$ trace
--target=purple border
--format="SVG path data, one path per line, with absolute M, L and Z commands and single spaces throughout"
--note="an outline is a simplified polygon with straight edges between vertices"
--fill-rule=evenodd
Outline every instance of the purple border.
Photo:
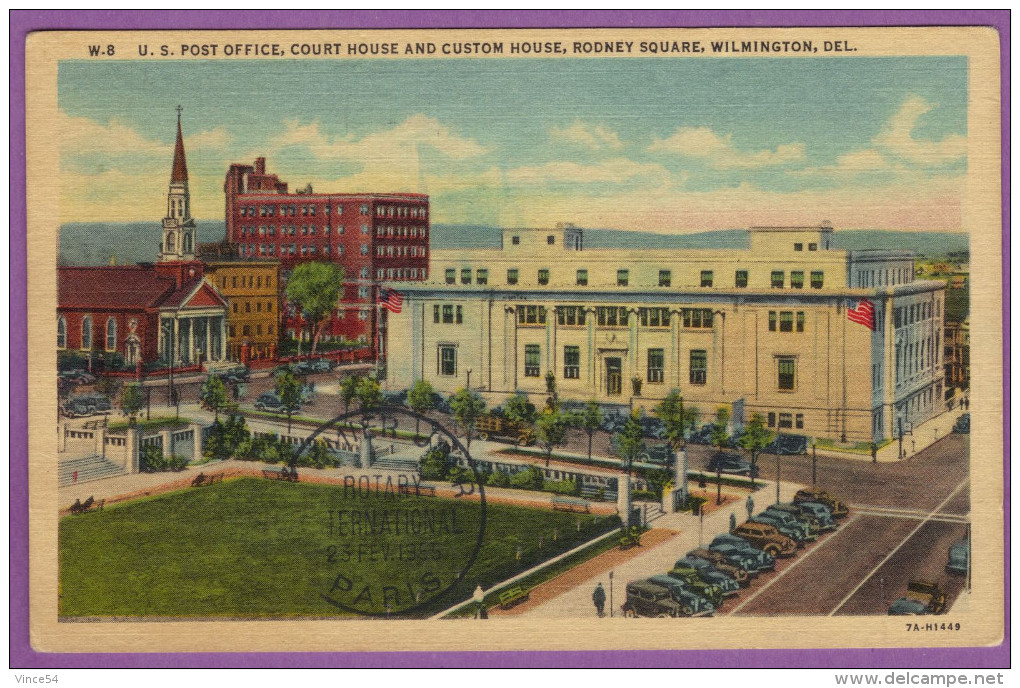
M 10 347 L 11 353 L 10 430 L 10 667 L 15 668 L 279 667 L 284 668 L 346 667 L 628 667 L 742 668 L 751 667 L 846 668 L 856 667 L 999 668 L 1010 667 L 1010 626 L 1009 339 L 1009 131 L 1010 15 L 1008 10 L 941 11 L 482 11 L 322 11 L 212 12 L 192 11 L 11 11 L 10 16 L 10 216 L 12 228 L 10 243 Z M 922 26 L 927 25 L 972 25 L 993 27 L 999 32 L 1001 61 L 1003 262 L 1004 431 L 1005 583 L 1005 638 L 1000 646 L 973 648 L 910 649 L 557 652 L 258 653 L 171 653 L 61 654 L 35 652 L 29 642 L 28 589 L 27 360 L 26 227 L 24 71 L 26 35 L 33 30 L 129 29 L 358 28 L 518 28 L 786 26 Z

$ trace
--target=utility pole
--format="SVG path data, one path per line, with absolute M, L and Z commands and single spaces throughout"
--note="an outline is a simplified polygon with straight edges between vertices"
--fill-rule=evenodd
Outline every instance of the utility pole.
M 780 504 L 780 490 L 781 468 L 781 457 L 778 453 L 776 456 L 777 469 L 776 482 L 776 504 Z
M 812 442 L 812 488 L 814 488 L 816 484 L 816 464 L 817 466 L 816 442 Z

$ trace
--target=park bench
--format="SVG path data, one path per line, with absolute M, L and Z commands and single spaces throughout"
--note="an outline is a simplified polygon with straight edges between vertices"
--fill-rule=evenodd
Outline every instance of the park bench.
M 558 496 L 554 496 L 552 499 L 553 510 L 583 513 L 590 513 L 590 507 L 587 500 Z
M 264 478 L 278 480 L 283 480 L 297 482 L 300 480 L 299 479 L 296 471 L 291 471 L 283 469 L 263 469 L 262 472 Z
M 195 477 L 191 484 L 194 487 L 198 487 L 206 485 L 211 485 L 223 481 L 224 473 L 220 473 L 207 476 L 202 473 Z
M 75 514 L 79 514 L 86 513 L 93 510 L 97 510 L 102 511 L 105 504 L 105 499 L 96 501 L 93 496 L 89 496 L 83 503 L 78 500 L 70 507 L 70 513 Z
M 414 493 L 418 496 L 423 496 L 436 497 L 436 489 L 434 485 L 420 484 L 416 487 L 412 485 L 400 485 L 398 489 L 399 494 L 408 495 Z
M 530 593 L 522 588 L 518 586 L 499 593 L 499 603 L 501 608 L 505 610 L 519 603 L 529 599 Z

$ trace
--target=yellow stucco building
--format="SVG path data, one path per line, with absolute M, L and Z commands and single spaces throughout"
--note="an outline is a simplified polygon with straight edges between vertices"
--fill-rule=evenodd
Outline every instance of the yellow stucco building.
M 265 260 L 216 259 L 205 261 L 207 277 L 228 302 L 227 321 L 227 354 L 232 360 L 243 361 L 265 358 L 275 358 L 279 344 L 281 315 L 280 261 Z

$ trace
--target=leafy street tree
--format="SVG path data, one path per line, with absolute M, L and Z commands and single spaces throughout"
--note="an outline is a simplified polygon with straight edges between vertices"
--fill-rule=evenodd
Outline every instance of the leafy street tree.
M 356 389 L 356 400 L 357 400 L 364 430 L 367 434 L 368 428 L 368 421 L 372 417 L 382 404 L 383 400 L 383 396 L 379 383 L 375 380 L 366 377 L 360 379 Z
M 285 291 L 287 300 L 299 308 L 312 330 L 313 336 L 311 354 L 315 354 L 322 329 L 330 313 L 337 308 L 343 287 L 344 270 L 332 262 L 309 262 L 297 265 L 288 279 Z
M 639 419 L 637 409 L 628 418 L 623 429 L 620 433 L 618 444 L 618 449 L 619 453 L 624 459 L 629 477 L 632 469 L 632 464 L 645 448 L 642 426 Z
M 350 375 L 343 378 L 340 383 L 340 396 L 345 408 L 345 413 L 349 413 L 350 409 L 350 405 L 357 395 L 357 389 L 363 377 L 356 375 Z
M 460 388 L 450 399 L 450 404 L 456 424 L 464 431 L 467 441 L 467 447 L 469 448 L 478 418 L 484 413 L 486 405 L 483 399 L 475 392 L 470 391 L 465 388 Z
M 697 417 L 697 409 L 689 406 L 685 407 L 682 395 L 679 390 L 673 389 L 653 410 L 654 414 L 662 421 L 665 427 L 665 437 L 674 452 L 684 446 L 686 433 Z
M 601 408 L 596 400 L 589 400 L 578 416 L 577 421 L 579 425 L 588 436 L 588 460 L 591 461 L 592 457 L 592 447 L 593 437 L 596 432 L 602 429 L 603 419 Z
M 434 398 L 435 391 L 431 384 L 423 379 L 415 382 L 410 389 L 407 396 L 407 406 L 417 413 L 423 415 L 434 406 Z M 420 421 L 416 417 L 415 435 L 419 433 Z
M 757 470 L 756 465 L 759 454 L 772 443 L 775 437 L 775 433 L 765 427 L 765 420 L 761 414 L 755 413 L 751 417 L 749 422 L 743 431 L 738 441 L 741 447 L 749 452 L 751 463 L 751 473 L 752 487 L 754 487 Z
M 137 383 L 133 383 L 124 386 L 121 395 L 121 407 L 124 412 L 129 415 L 132 425 L 135 420 L 135 415 L 144 407 L 144 397 L 142 393 L 141 385 Z
M 729 436 L 727 427 L 729 422 L 730 416 L 729 410 L 724 407 L 718 407 L 716 415 L 716 421 L 713 425 L 711 432 L 710 441 L 712 445 L 717 447 L 721 452 L 729 443 Z
M 546 450 L 546 466 L 548 469 L 553 448 L 564 443 L 569 426 L 569 416 L 560 410 L 547 410 L 540 414 L 535 422 L 535 434 L 537 442 Z
M 218 421 L 218 411 L 230 401 L 226 387 L 221 378 L 216 375 L 210 375 L 203 384 L 200 393 L 200 399 L 205 407 L 214 410 L 215 420 Z
M 503 414 L 506 419 L 517 422 L 526 424 L 530 424 L 534 423 L 538 414 L 535 406 L 523 392 L 517 392 L 506 401 L 503 408 Z
M 291 430 L 291 421 L 293 413 L 300 405 L 303 384 L 292 372 L 284 371 L 277 375 L 275 379 L 275 392 L 286 409 L 288 424 L 288 435 Z

